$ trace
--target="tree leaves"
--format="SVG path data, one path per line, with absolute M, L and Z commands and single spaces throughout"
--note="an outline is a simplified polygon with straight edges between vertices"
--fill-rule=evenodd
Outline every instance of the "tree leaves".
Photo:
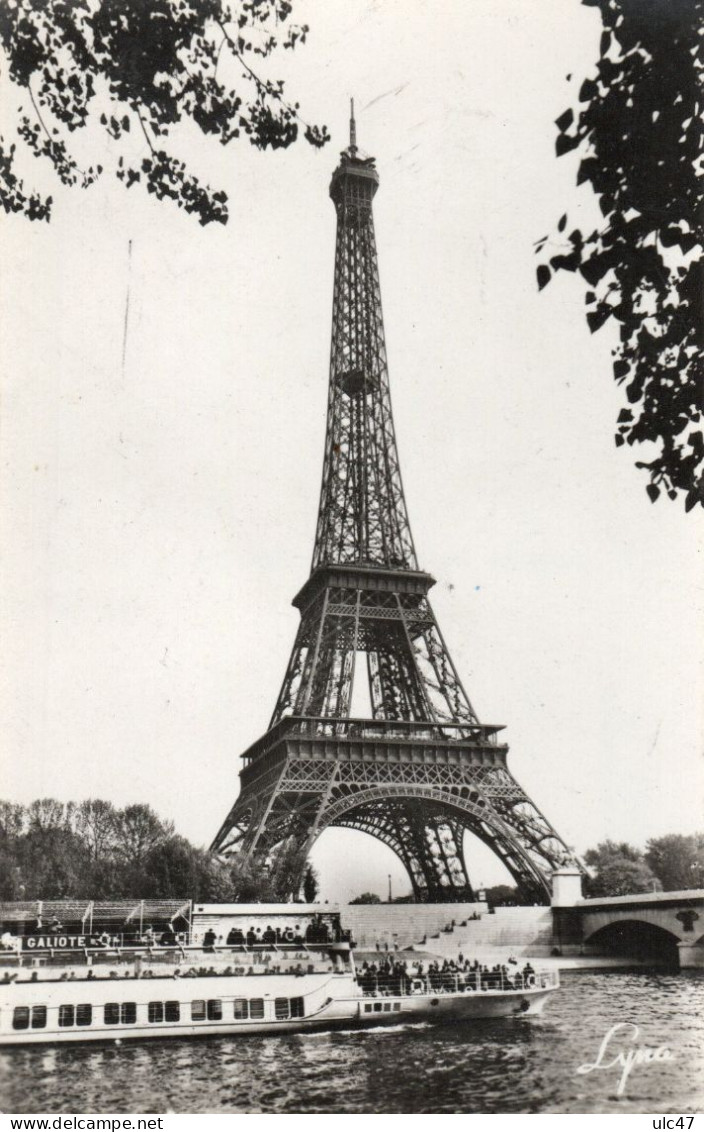
M 225 192 L 208 187 L 160 144 L 182 120 L 190 120 L 205 134 L 215 136 L 224 145 L 244 135 L 257 149 L 286 148 L 302 136 L 315 148 L 330 140 L 326 127 L 303 122 L 296 105 L 286 101 L 283 82 L 261 77 L 254 68 L 257 60 L 268 57 L 279 45 L 289 50 L 306 41 L 307 26 L 284 26 L 293 8 L 289 0 L 138 0 L 56 0 L 50 4 L 31 0 L 5 0 L 0 6 L 0 47 L 8 61 L 10 78 L 26 97 L 17 133 L 37 157 L 48 158 L 64 185 L 88 187 L 102 171 L 100 165 L 81 170 L 56 127 L 65 127 L 70 133 L 92 122 L 101 126 L 116 144 L 129 132 L 141 131 L 147 151 L 146 166 L 129 168 L 120 154 L 113 172 L 127 187 L 140 182 L 158 199 L 168 199 L 199 218 L 201 224 L 227 222 L 227 198 Z M 24 213 L 29 219 L 49 219 L 50 205 L 24 188 L 12 169 L 16 150 L 0 141 L 0 202 L 7 211 Z M 241 74 L 237 91 L 219 79 L 218 64 L 223 51 L 233 58 Z M 109 113 L 94 111 L 97 90 L 107 93 L 115 109 Z
M 536 271 L 539 290 L 543 289 L 551 279 L 551 273 L 549 268 L 545 264 L 538 265 L 537 272 Z
M 13 164 L 15 149 L 14 145 L 7 149 L 0 138 L 0 201 L 6 212 L 23 213 L 31 220 L 49 220 L 51 213 L 52 197 L 43 198 L 38 194 L 27 191 L 22 180 L 17 177 L 13 170 Z
M 611 311 L 607 304 L 599 304 L 595 310 L 587 313 L 587 321 L 591 334 L 595 333 L 606 321 L 611 315 Z
M 194 177 L 188 174 L 184 163 L 179 162 L 160 149 L 150 157 L 143 160 L 142 169 L 147 190 L 159 199 L 170 198 L 187 211 L 198 215 L 202 225 L 215 221 L 226 224 L 228 215 L 226 194 L 222 192 L 215 192 L 208 187 L 204 186 Z
M 556 119 L 556 124 L 561 132 L 566 132 L 572 124 L 574 120 L 574 112 L 570 107 Z
M 704 448 L 696 425 L 704 408 L 704 324 L 700 312 L 704 289 L 704 201 L 697 166 L 701 156 L 702 68 L 697 37 L 704 18 L 704 0 L 680 0 L 676 3 L 643 4 L 632 0 L 581 0 L 586 6 L 599 7 L 603 26 L 596 76 L 586 76 L 579 89 L 579 109 L 568 108 L 557 120 L 557 156 L 578 148 L 582 153 L 576 183 L 590 183 L 605 221 L 598 230 L 572 233 L 573 251 L 552 256 L 537 269 L 541 290 L 559 270 L 578 270 L 590 288 L 586 295 L 588 327 L 593 334 L 612 318 L 619 326 L 619 343 L 614 355 L 613 374 L 633 408 L 620 415 L 616 446 L 647 442 L 654 446 L 653 458 L 636 464 L 649 474 L 648 494 L 653 502 L 664 493 L 671 499 L 684 496 L 686 511 L 704 503 Z M 565 232 L 565 215 L 557 223 L 558 234 Z M 541 255 L 550 246 L 541 241 L 535 249 Z

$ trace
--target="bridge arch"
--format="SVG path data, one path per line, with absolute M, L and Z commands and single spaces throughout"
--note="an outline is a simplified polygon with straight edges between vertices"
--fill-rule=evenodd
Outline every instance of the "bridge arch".
M 640 918 L 636 914 L 631 918 L 617 918 L 596 928 L 591 934 L 585 937 L 584 943 L 604 954 L 631 959 L 635 958 L 647 960 L 658 966 L 678 968 L 678 945 L 681 939 L 674 932 L 656 923 L 650 918 Z

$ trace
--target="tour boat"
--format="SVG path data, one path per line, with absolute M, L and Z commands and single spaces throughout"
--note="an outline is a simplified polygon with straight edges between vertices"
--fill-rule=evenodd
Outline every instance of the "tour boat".
M 477 965 L 451 971 L 409 952 L 373 955 L 356 964 L 351 942 L 340 926 L 339 913 L 287 905 L 241 912 L 210 913 L 204 923 L 178 909 L 189 930 L 175 931 L 173 916 L 160 941 L 151 924 L 121 934 L 77 923 L 74 931 L 59 921 L 49 928 L 41 921 L 31 934 L 15 935 L 5 929 L 0 957 L 0 1045 L 97 1041 L 211 1035 L 270 1034 L 328 1028 L 348 1028 L 421 1021 L 454 1021 L 540 1013 L 548 996 L 560 985 L 558 973 L 516 967 L 487 971 Z

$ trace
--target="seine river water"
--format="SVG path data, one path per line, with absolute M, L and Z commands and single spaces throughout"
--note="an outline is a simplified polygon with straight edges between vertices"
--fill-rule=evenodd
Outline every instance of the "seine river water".
M 272 1037 L 224 1038 L 2 1050 L 0 1057 L 0 1106 L 11 1113 L 432 1113 L 698 1113 L 704 1109 L 704 974 L 626 973 L 564 973 L 562 989 L 549 1000 L 543 1016 L 439 1027 L 423 1024 L 380 1030 Z M 639 1029 L 622 1029 L 614 1035 L 607 1061 L 619 1051 L 667 1046 L 671 1058 L 633 1066 L 623 1096 L 618 1096 L 619 1067 L 578 1074 L 578 1066 L 595 1062 L 602 1039 L 612 1026 L 628 1021 Z

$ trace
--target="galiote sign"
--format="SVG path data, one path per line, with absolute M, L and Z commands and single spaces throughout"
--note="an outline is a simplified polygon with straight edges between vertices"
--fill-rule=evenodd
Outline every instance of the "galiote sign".
M 28 950 L 56 948 L 54 949 L 77 948 L 88 946 L 88 937 L 82 935 L 52 934 L 23 937 L 23 949 Z
M 103 935 L 99 938 L 95 936 L 58 933 L 44 935 L 40 934 L 24 937 L 22 941 L 23 950 L 68 949 L 91 947 L 109 946 L 113 941 L 111 936 L 108 940 Z

